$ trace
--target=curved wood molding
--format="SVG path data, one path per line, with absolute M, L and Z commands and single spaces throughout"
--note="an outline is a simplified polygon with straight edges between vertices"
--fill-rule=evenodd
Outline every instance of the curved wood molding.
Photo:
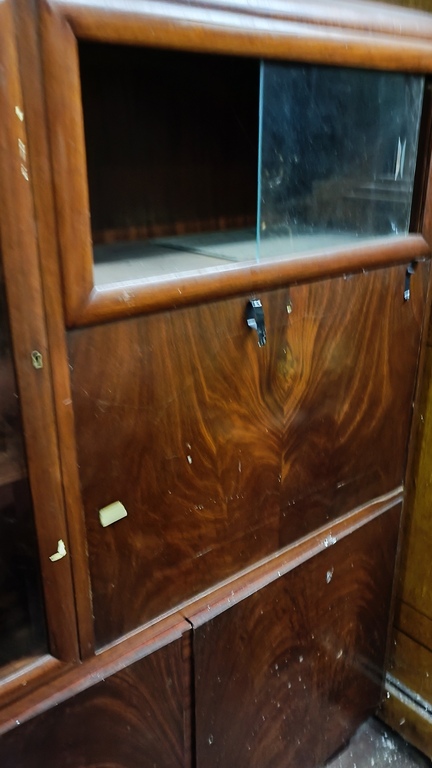
M 338 65 L 428 73 L 432 68 L 432 22 L 427 14 L 405 12 L 381 6 L 368 16 L 362 3 L 334 3 L 325 9 L 315 1 L 305 9 L 278 2 L 248 4 L 232 1 L 229 5 L 138 1 L 134 2 L 93 0 L 89 2 L 58 2 L 40 5 L 42 46 L 56 206 L 65 298 L 66 319 L 69 326 L 83 325 L 251 290 L 337 274 L 347 270 L 367 269 L 427 255 L 428 249 L 420 238 L 376 242 L 332 253 L 317 253 L 289 259 L 285 263 L 235 266 L 198 273 L 185 273 L 179 277 L 124 283 L 104 289 L 94 286 L 88 185 L 77 43 L 78 39 L 224 53 Z
M 297 255 L 288 258 L 284 261 L 239 265 L 210 269 L 205 272 L 186 272 L 178 277 L 156 278 L 150 280 L 129 282 L 103 288 L 93 288 L 86 303 L 72 311 L 69 317 L 71 325 L 87 325 L 127 316 L 131 316 L 218 299 L 225 297 L 341 275 L 345 273 L 349 274 L 429 258 L 430 247 L 421 235 L 410 235 L 398 238 L 394 237 L 378 239 L 354 246 Z
M 169 46 L 216 52 L 232 52 L 234 46 L 240 54 L 357 66 L 372 66 L 382 69 L 402 68 L 413 71 L 430 71 L 432 63 L 430 38 L 432 34 L 432 25 L 428 14 L 406 12 L 366 3 L 333 2 L 326 7 L 316 2 L 296 8 L 294 3 L 232 2 L 228 4 L 214 3 L 138 2 L 128 3 L 123 0 L 90 0 L 86 2 L 59 1 L 51 4 L 70 24 L 76 35 L 83 38 L 133 44 L 145 44 Z
M 25 394 L 21 401 L 21 405 L 34 507 L 34 514 L 39 547 L 50 652 L 62 660 L 77 659 L 76 621 L 70 555 L 53 564 L 49 558 L 57 549 L 57 543 L 62 538 L 69 553 L 68 532 L 66 526 L 53 404 L 51 373 L 36 240 L 30 171 L 27 158 L 28 144 L 19 73 L 11 6 L 8 1 L 0 4 L 0 67 L 7 76 L 0 77 L 0 199 L 2 250 L 18 384 L 20 392 Z M 32 350 L 38 350 L 43 356 L 43 368 L 36 370 L 31 363 Z

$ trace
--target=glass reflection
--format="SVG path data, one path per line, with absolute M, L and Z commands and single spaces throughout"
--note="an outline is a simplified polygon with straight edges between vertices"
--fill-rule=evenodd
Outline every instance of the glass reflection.
M 366 238 L 408 233 L 424 78 L 396 73 L 267 62 L 244 58 L 81 42 L 79 48 L 95 278 L 97 286 L 132 280 L 152 280 L 263 259 L 282 259 L 300 251 L 328 248 Z
M 259 258 L 280 258 L 299 251 L 336 246 L 367 237 L 407 234 L 409 225 L 423 90 L 423 78 L 394 73 L 272 63 L 263 63 L 261 73 L 261 130 L 259 212 Z

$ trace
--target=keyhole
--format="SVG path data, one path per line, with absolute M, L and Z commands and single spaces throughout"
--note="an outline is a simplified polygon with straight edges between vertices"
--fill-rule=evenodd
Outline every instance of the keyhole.
M 31 354 L 32 363 L 35 369 L 39 369 L 43 368 L 43 360 L 42 355 L 39 351 L 35 350 Z

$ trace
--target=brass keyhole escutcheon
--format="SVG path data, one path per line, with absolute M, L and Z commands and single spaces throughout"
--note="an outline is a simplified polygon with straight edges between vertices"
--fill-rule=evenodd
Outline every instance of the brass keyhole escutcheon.
M 35 369 L 39 369 L 43 368 L 43 359 L 42 355 L 39 351 L 35 350 L 31 353 L 32 364 Z

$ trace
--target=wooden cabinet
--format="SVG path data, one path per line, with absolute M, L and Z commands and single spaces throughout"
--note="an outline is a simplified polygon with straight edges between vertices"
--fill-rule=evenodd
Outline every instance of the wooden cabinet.
M 186 641 L 181 637 L 147 656 L 112 674 L 106 679 L 97 673 L 92 685 L 64 702 L 6 734 L 0 742 L 1 765 L 13 768 L 17 765 L 51 768 L 61 765 L 69 768 L 88 767 L 113 764 L 122 768 L 149 768 L 155 765 L 165 768 L 183 768 L 188 765 L 187 756 L 190 751 L 190 730 L 185 705 L 189 701 Z
M 426 264 L 420 265 L 412 281 L 412 300 L 402 302 L 406 266 L 261 293 L 267 332 L 267 345 L 261 349 L 245 321 L 246 297 L 73 331 L 69 335 L 72 395 L 76 423 L 77 457 L 86 520 L 96 645 L 100 647 L 253 564 L 376 497 L 392 491 L 402 483 L 427 276 Z M 101 528 L 98 511 L 119 499 L 129 515 L 108 528 Z
M 431 121 L 432 23 L 428 16 L 358 2 L 279 7 L 272 3 L 123 3 L 5 0 L 0 6 L 0 100 L 0 230 L 7 308 L 1 315 L 2 329 L 10 324 L 14 368 L 1 347 L 0 372 L 19 393 L 24 447 L 15 453 L 0 442 L 2 526 L 15 473 L 28 465 L 28 499 L 20 509 L 32 526 L 32 595 L 41 583 L 41 599 L 29 602 L 45 629 L 27 653 L 18 649 L 0 671 L 0 760 L 3 765 L 91 767 L 113 761 L 120 766 L 244 766 L 321 765 L 381 703 L 396 556 L 418 373 L 425 359 L 431 239 L 429 175 Z M 17 551 L 29 546 L 21 522 L 6 555 L 17 566 Z
M 197 752 L 197 766 L 237 765 L 242 767 L 322 765 L 351 735 L 353 726 L 375 707 L 381 696 L 381 670 L 384 661 L 387 605 L 390 598 L 400 506 L 398 505 L 293 570 L 271 581 L 238 604 L 209 620 L 202 610 L 190 618 L 194 627 L 194 640 Z
M 2 614 L 5 624 L 2 634 L 2 671 L 6 679 L 19 673 L 21 668 L 36 677 L 44 668 L 51 669 L 55 661 L 66 662 L 78 659 L 78 647 L 70 557 L 61 558 L 54 567 L 49 558 L 57 552 L 59 541 L 68 542 L 55 420 L 51 375 L 51 368 L 40 273 L 29 165 L 27 127 L 25 121 L 11 4 L 7 2 L 0 7 L 0 58 L 2 75 L 0 87 L 0 156 L 1 344 L 1 445 L 2 589 Z M 39 598 L 43 588 L 44 609 Z
M 430 582 L 430 557 L 431 531 L 429 519 L 430 497 L 431 396 L 431 348 L 429 331 L 426 349 L 422 389 L 413 445 L 413 460 L 406 505 L 407 509 L 401 563 L 397 583 L 397 597 L 395 617 L 391 640 L 391 648 L 387 684 L 388 697 L 383 705 L 383 718 L 427 755 L 432 758 L 432 725 L 430 715 L 432 696 L 430 665 L 432 660 L 432 612 Z

